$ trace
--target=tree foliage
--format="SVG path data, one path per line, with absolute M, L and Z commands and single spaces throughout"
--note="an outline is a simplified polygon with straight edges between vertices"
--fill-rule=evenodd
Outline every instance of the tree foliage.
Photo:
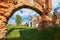
M 21 16 L 20 15 L 16 15 L 16 23 L 18 26 L 21 22 Z

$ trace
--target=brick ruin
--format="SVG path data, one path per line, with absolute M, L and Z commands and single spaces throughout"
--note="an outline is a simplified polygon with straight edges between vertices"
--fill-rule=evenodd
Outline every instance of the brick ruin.
M 50 26 L 52 21 L 52 16 L 51 18 L 50 12 L 52 9 L 52 0 L 37 0 L 39 1 L 35 0 L 0 0 L 0 40 L 5 40 L 7 31 L 6 24 L 7 24 L 9 19 L 13 14 L 14 12 L 22 8 L 29 8 L 33 10 L 34 10 L 40 14 L 40 16 L 38 20 L 39 20 L 39 29 L 43 29 L 47 27 L 48 26 Z
M 58 14 L 58 12 L 55 8 L 53 15 L 53 25 L 60 25 L 60 14 Z

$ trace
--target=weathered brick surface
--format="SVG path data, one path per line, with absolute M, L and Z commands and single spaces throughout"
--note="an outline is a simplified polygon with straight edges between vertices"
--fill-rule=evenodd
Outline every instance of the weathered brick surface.
M 53 22 L 54 26 L 55 24 L 60 25 L 60 14 L 58 14 L 58 12 L 55 8 L 54 13 Z
M 29 8 L 29 7 L 32 7 L 32 10 L 33 8 L 36 8 L 37 10 L 39 10 L 39 13 L 40 15 L 43 13 L 44 14 L 46 15 L 46 14 L 49 14 L 49 16 L 48 17 L 46 16 L 43 17 L 41 16 L 41 18 L 39 18 L 39 22 L 41 22 L 39 26 L 39 30 L 40 28 L 44 28 L 50 24 L 47 24 L 47 23 L 50 23 L 48 21 L 52 21 L 50 20 L 51 17 L 49 17 L 51 15 L 49 13 L 51 11 L 52 8 L 52 6 L 51 6 L 52 4 L 49 4 L 52 3 L 52 0 L 47 0 L 48 2 L 46 2 L 46 0 L 39 0 L 37 1 L 37 0 L 0 0 L 0 39 L 4 40 L 2 38 L 5 38 L 6 32 L 8 31 L 6 30 L 7 28 L 6 28 L 6 24 L 9 18 L 12 16 L 13 13 L 14 13 L 15 11 L 18 10 L 18 8 L 20 8 L 21 6 L 24 6 L 24 5 Z M 49 20 L 46 20 L 47 18 L 49 18 Z M 44 25 L 44 26 L 41 26 Z M 47 3 L 49 3 L 47 4 Z M 34 9 L 34 10 L 36 10 Z M 44 17 L 46 17 L 44 18 Z M 46 14 L 45 14 L 46 13 Z M 42 19 L 43 18 L 43 19 Z M 44 20 L 44 21 L 43 21 Z M 45 23 L 46 23 L 46 24 Z
M 45 15 L 44 17 L 42 16 L 39 17 L 39 27 L 41 30 L 46 28 L 52 25 L 52 18 L 49 16 Z

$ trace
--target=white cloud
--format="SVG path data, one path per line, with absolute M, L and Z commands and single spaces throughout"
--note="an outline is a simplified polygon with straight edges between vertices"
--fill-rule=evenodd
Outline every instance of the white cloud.
M 60 7 L 59 4 L 60 0 L 52 0 L 52 9 L 51 13 L 53 14 L 55 8 Z
M 57 1 L 60 2 L 60 0 Z
M 58 6 L 58 5 L 60 1 L 60 0 L 52 0 L 52 4 L 53 8 L 59 7 Z
M 22 14 L 20 11 L 21 10 L 15 12 L 14 16 L 16 16 L 16 14 L 17 14 L 23 17 L 28 17 L 30 15 L 34 15 L 34 14 L 38 15 L 38 13 L 36 13 L 36 12 L 32 10 L 27 8 L 22 8 L 24 9 L 20 9 L 24 11 L 23 12 Z
M 52 5 L 54 10 L 58 5 L 59 3 L 59 0 L 52 0 Z
M 15 20 L 10 19 L 8 22 L 8 24 L 11 24 L 16 25 L 16 24 Z

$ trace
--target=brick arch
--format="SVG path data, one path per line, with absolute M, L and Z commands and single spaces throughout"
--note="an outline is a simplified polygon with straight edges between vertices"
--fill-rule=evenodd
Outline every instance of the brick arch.
M 38 9 L 37 8 L 26 5 L 22 5 L 22 6 L 17 7 L 19 8 L 13 9 L 13 10 L 12 14 L 18 10 L 23 9 L 21 8 L 26 8 L 31 9 L 35 11 L 40 15 L 42 15 L 43 12 Z
M 35 11 L 41 15 L 43 12 L 41 11 L 35 7 L 33 6 L 33 7 L 29 5 L 22 5 L 17 7 L 16 6 L 14 7 L 14 5 L 12 3 L 11 5 L 9 4 L 7 5 L 5 3 L 2 3 L 0 4 L 2 9 L 1 12 L 0 12 L 1 14 L 0 15 L 1 19 L 0 19 L 0 28 L 1 30 L 0 31 L 2 32 L 0 33 L 0 39 L 3 40 L 3 38 L 5 39 L 6 38 L 7 28 L 6 28 L 6 25 L 7 25 L 9 19 L 14 14 L 15 11 L 19 10 L 19 9 L 22 9 L 22 8 L 28 8 L 33 10 Z M 3 4 L 2 6 L 1 4 Z M 9 7 L 9 6 L 11 6 Z M 16 8 L 15 8 L 16 7 Z M 6 9 L 6 10 L 5 10 Z
M 14 13 L 15 12 L 23 8 L 26 8 L 31 9 L 38 13 L 40 15 L 42 15 L 44 13 L 42 12 L 36 8 L 30 6 L 24 5 L 20 6 L 18 8 L 14 9 L 13 10 L 11 13 L 10 18 Z M 9 18 L 8 17 L 8 19 L 9 19 Z
M 51 5 L 53 4 L 51 4 L 52 0 L 48 0 L 48 2 L 45 1 L 47 0 L 40 0 L 36 1 L 38 0 L 33 0 L 32 3 L 28 0 L 23 0 L 25 1 L 21 0 L 0 0 L 0 39 L 3 40 L 2 38 L 6 38 L 7 29 L 6 26 L 8 20 L 12 15 L 13 13 L 19 9 L 23 8 L 27 8 L 26 7 L 36 11 L 37 12 L 41 15 L 45 12 L 50 15 L 49 12 L 51 11 L 52 7 Z M 48 4 L 47 5 L 47 3 L 48 3 Z M 44 9 L 45 9 L 45 10 L 44 11 Z

